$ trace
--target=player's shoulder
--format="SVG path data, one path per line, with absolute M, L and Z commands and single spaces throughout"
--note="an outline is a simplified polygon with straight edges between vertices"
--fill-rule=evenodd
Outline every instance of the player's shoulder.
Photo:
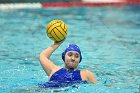
M 81 70 L 81 72 L 85 73 L 89 73 L 90 71 L 86 69 L 82 69 L 84 70 Z

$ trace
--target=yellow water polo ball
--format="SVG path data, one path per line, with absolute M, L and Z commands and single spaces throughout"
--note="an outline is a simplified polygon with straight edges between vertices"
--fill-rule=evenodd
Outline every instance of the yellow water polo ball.
M 46 31 L 49 38 L 54 41 L 58 42 L 64 40 L 66 38 L 68 30 L 66 25 L 63 21 L 59 20 L 51 20 L 53 21 L 49 22 L 46 28 Z

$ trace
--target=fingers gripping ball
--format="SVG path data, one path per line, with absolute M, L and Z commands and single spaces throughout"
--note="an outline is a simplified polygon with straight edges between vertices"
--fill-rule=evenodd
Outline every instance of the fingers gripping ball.
M 61 41 L 65 39 L 67 35 L 67 31 L 68 32 L 66 24 L 64 22 L 60 20 L 51 20 L 53 21 L 49 22 L 46 28 L 46 31 L 49 38 L 57 42 Z

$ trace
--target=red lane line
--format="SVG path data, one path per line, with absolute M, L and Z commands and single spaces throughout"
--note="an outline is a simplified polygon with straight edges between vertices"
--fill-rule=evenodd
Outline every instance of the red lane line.
M 108 3 L 104 2 L 102 3 L 98 2 L 100 3 L 96 2 L 63 2 L 49 3 L 42 3 L 42 7 L 65 7 L 78 6 L 98 6 L 111 5 L 122 5 L 135 4 L 140 4 L 140 0 L 139 1 L 138 3 L 138 0 L 134 0 L 134 3 L 133 1 L 129 2 L 112 2 Z M 137 1 L 137 2 L 136 3 L 136 1 Z

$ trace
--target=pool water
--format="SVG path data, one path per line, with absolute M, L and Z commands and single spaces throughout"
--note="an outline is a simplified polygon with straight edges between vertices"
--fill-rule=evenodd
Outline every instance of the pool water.
M 80 7 L 58 8 L 50 8 L 30 9 L 4 10 L 0 10 L 0 72 L 0 93 L 56 93 L 54 92 L 61 93 L 119 93 L 138 93 L 140 84 L 140 11 L 139 13 L 140 6 L 139 5 L 135 6 L 113 6 L 91 7 Z M 96 85 L 92 84 L 87 84 L 65 87 L 66 88 L 50 89 L 39 89 L 37 85 L 46 82 L 48 78 L 41 66 L 38 59 L 40 52 L 53 43 L 47 36 L 45 30 L 46 24 L 53 19 L 58 19 L 63 20 L 67 24 L 69 29 L 68 36 L 65 41 L 54 53 L 51 59 L 55 64 L 60 66 L 64 66 L 61 58 L 61 54 L 66 46 L 70 43 L 74 43 L 78 44 L 82 51 L 83 59 L 79 66 L 79 69 L 87 69 L 93 72 L 96 76 L 100 84 Z M 102 83 L 107 80 L 113 85 L 110 87 L 106 86 Z

